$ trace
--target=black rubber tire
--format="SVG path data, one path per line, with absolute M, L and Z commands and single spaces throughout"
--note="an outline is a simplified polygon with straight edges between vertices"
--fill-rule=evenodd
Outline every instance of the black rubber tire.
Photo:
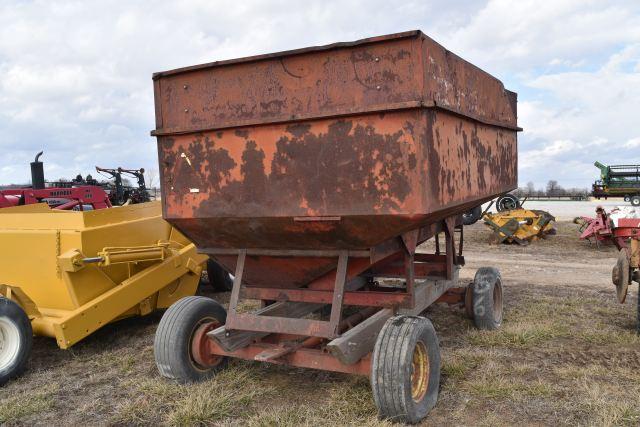
M 496 268 L 490 267 L 482 267 L 477 270 L 474 279 L 472 292 L 473 318 L 475 326 L 481 330 L 494 330 L 501 326 L 503 317 L 503 290 L 500 272 Z
M 179 383 L 187 383 L 203 381 L 211 377 L 225 366 L 228 358 L 223 359 L 219 364 L 209 368 L 202 367 L 197 364 L 191 355 L 191 343 L 195 330 L 205 321 L 214 319 L 223 325 L 226 320 L 226 311 L 219 303 L 212 299 L 200 296 L 189 296 L 179 300 L 166 311 L 159 324 L 154 338 L 154 353 L 156 365 L 160 373 L 163 377 L 171 379 Z
M 471 225 L 477 222 L 482 216 L 482 206 L 480 205 L 481 206 L 477 206 L 470 210 L 466 212 L 462 215 L 462 219 L 463 225 Z
M 624 202 L 630 202 L 631 198 L 629 195 L 625 195 L 623 198 Z
M 217 263 L 214 260 L 210 259 L 207 262 L 207 273 L 209 280 L 210 285 L 213 287 L 214 291 L 221 292 L 228 292 L 232 290 L 233 285 L 233 281 L 229 273 L 225 270 Z
M 501 212 L 516 209 L 521 207 L 521 205 L 518 198 L 511 194 L 505 194 L 501 196 L 496 200 L 496 211 Z
M 16 303 L 4 297 L 0 297 L 0 319 L 3 323 L 12 325 L 15 329 L 11 328 L 11 332 L 17 332 L 18 342 L 17 348 L 13 354 L 4 366 L 0 366 L 0 386 L 5 385 L 8 381 L 21 375 L 25 368 L 31 353 L 33 340 L 33 335 L 31 323 L 27 315 L 21 307 Z M 0 334 L 3 333 L 3 328 L 0 324 Z M 4 342 L 4 338 L 0 337 L 0 344 Z M 10 331 L 4 331 L 8 334 Z M 2 353 L 2 349 L 0 349 L 0 354 Z
M 638 195 L 631 197 L 630 202 L 632 206 L 636 207 L 640 206 L 640 196 L 636 196 Z
M 440 352 L 438 339 L 432 323 L 427 318 L 416 316 L 401 316 L 391 317 L 384 325 L 377 338 L 374 349 L 371 365 L 371 385 L 375 402 L 378 409 L 380 418 L 406 423 L 417 423 L 427 415 L 437 402 L 440 378 Z M 416 402 L 412 395 L 412 377 L 414 352 L 420 343 L 428 358 L 428 364 L 427 385 L 423 395 Z

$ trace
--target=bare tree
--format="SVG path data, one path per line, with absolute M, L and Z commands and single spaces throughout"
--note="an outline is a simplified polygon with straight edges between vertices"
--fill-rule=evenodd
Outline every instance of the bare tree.
M 527 192 L 529 196 L 533 195 L 535 192 L 535 186 L 533 182 L 529 181 L 526 185 L 527 189 Z
M 156 187 L 158 183 L 158 170 L 154 168 L 149 169 L 145 172 L 147 188 L 152 189 Z
M 556 180 L 549 180 L 547 184 L 546 189 L 547 196 L 555 196 L 559 195 L 561 188 Z

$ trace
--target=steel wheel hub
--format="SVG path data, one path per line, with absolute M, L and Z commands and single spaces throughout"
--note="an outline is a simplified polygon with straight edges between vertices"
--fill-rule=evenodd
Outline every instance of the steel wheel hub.
M 496 322 L 500 323 L 502 320 L 502 312 L 503 308 L 502 297 L 502 289 L 501 282 L 499 281 L 494 285 L 493 294 L 493 315 Z
M 219 364 L 224 358 L 221 356 L 211 354 L 208 350 L 208 343 L 209 339 L 206 334 L 220 326 L 220 324 L 215 318 L 206 318 L 208 319 L 203 319 L 195 329 L 191 339 L 191 358 L 195 364 L 196 367 L 201 370 L 207 370 Z
M 20 334 L 16 325 L 5 317 L 0 317 L 0 370 L 3 370 L 13 363 L 19 352 L 20 348 Z
M 412 398 L 416 403 L 422 400 L 427 392 L 429 379 L 429 360 L 427 351 L 425 346 L 422 342 L 418 342 L 414 350 L 412 361 L 411 388 L 412 388 Z

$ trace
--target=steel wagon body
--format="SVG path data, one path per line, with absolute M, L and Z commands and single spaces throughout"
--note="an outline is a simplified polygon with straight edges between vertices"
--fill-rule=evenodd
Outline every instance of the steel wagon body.
M 196 365 L 213 367 L 224 355 L 315 368 L 375 375 L 371 354 L 380 330 L 388 331 L 387 321 L 398 314 L 417 315 L 436 300 L 468 306 L 473 311 L 472 290 L 457 286 L 457 270 L 463 265 L 461 213 L 517 186 L 517 131 L 516 94 L 505 89 L 500 81 L 450 52 L 418 30 L 386 36 L 227 61 L 221 61 L 154 74 L 156 125 L 164 218 L 236 276 L 226 320 L 200 325 L 190 345 Z M 262 300 L 262 309 L 247 313 L 238 309 L 241 299 Z M 421 254 L 415 248 L 430 238 L 437 238 L 435 253 Z M 500 307 L 493 315 L 496 322 L 501 318 L 501 294 L 497 292 L 489 298 Z M 488 280 L 492 289 L 501 287 L 499 275 L 495 271 Z M 398 286 L 385 286 L 384 278 L 401 279 Z M 166 365 L 160 372 L 176 377 Z M 331 311 L 318 315 L 326 305 Z

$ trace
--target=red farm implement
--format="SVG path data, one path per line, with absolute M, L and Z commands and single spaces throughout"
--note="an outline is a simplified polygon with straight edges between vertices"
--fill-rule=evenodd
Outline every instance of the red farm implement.
M 82 211 L 88 207 L 92 209 L 101 209 L 111 207 L 108 195 L 100 187 L 86 186 L 82 187 L 66 188 L 24 189 L 14 189 L 0 190 L 0 208 L 17 206 L 38 203 L 47 203 L 52 209 L 65 210 L 77 209 Z
M 155 357 L 161 375 L 183 382 L 207 378 L 222 368 L 228 357 L 370 376 L 374 399 L 382 417 L 409 422 L 419 422 L 436 403 L 440 376 L 440 351 L 435 329 L 422 312 L 437 301 L 465 307 L 479 328 L 496 329 L 502 322 L 502 281 L 496 269 L 481 268 L 469 287 L 458 285 L 458 270 L 464 265 L 462 213 L 516 187 L 517 130 L 515 93 L 505 90 L 501 82 L 449 52 L 419 31 L 201 65 L 154 74 L 156 122 L 164 217 L 235 276 L 228 311 L 213 300 L 196 296 L 181 300 L 165 313 L 156 334 Z M 427 255 L 417 250 L 419 245 L 434 238 L 435 250 Z M 260 301 L 258 309 L 246 311 L 244 300 Z
M 640 213 L 634 208 L 619 208 L 608 213 L 601 207 L 597 207 L 595 218 L 581 217 L 573 221 L 581 225 L 581 234 L 579 238 L 589 240 L 594 239 L 596 243 L 606 243 L 613 244 L 618 250 L 617 260 L 612 272 L 612 280 L 616 288 L 617 298 L 620 303 L 624 303 L 628 292 L 628 288 L 632 281 L 640 282 Z M 637 308 L 638 320 L 638 331 L 640 334 L 640 297 Z
M 612 236 L 613 236 L 610 218 L 606 211 L 599 205 L 596 209 L 596 215 L 594 218 L 588 217 L 577 217 L 574 219 L 574 223 L 580 226 L 579 231 L 581 240 L 586 240 L 590 242 L 595 242 L 596 245 L 613 243 Z
M 35 161 L 31 162 L 32 188 L 13 188 L 0 190 L 0 208 L 10 207 L 40 203 L 47 203 L 52 209 L 63 210 L 70 210 L 101 209 L 111 207 L 111 203 L 107 194 L 102 188 L 95 186 L 59 187 L 45 187 L 43 163 L 39 161 L 42 151 L 36 155 Z
M 612 281 L 616 287 L 618 299 L 620 303 L 625 303 L 629 285 L 634 281 L 640 284 L 640 218 L 621 218 L 616 222 L 612 232 L 612 238 L 616 246 L 619 250 L 617 260 L 612 272 Z M 640 296 L 637 305 L 638 322 L 637 327 L 638 333 L 640 333 Z
M 594 218 L 588 217 L 576 217 L 573 222 L 579 225 L 580 239 L 590 241 L 594 241 L 596 245 L 603 244 L 613 244 L 619 249 L 625 248 L 629 246 L 629 239 L 635 235 L 634 229 L 636 224 L 640 218 L 640 212 L 636 213 L 636 208 L 616 208 L 608 213 L 600 205 L 596 209 L 596 215 Z

